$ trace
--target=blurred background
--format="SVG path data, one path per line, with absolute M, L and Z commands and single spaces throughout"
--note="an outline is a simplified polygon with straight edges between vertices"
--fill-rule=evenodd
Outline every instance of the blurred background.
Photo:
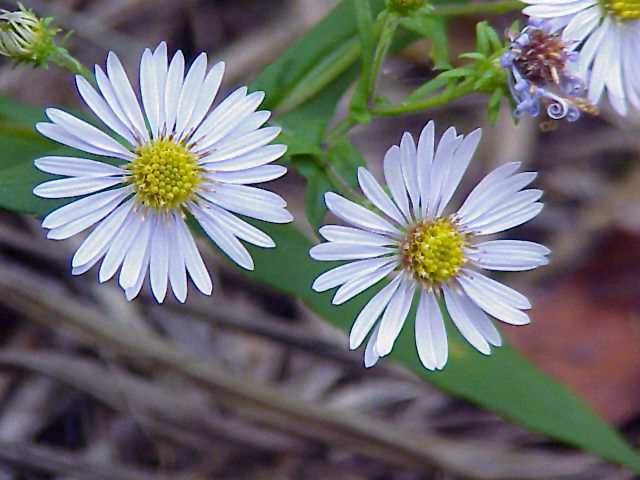
M 198 246 L 216 280 L 212 299 L 191 291 L 186 306 L 170 300 L 160 309 L 146 292 L 130 304 L 114 282 L 98 285 L 93 272 L 75 278 L 70 275 L 69 260 L 82 238 L 61 242 L 47 241 L 36 219 L 0 211 L 0 479 L 328 479 L 336 480 L 491 479 L 631 479 L 632 473 L 511 424 L 464 401 L 439 392 L 389 361 L 365 372 L 361 352 L 348 352 L 345 334 L 331 328 L 295 300 L 245 279 L 204 241 Z M 585 398 L 596 411 L 617 425 L 634 446 L 640 441 L 640 120 L 617 118 L 604 107 L 600 116 L 543 133 L 534 121 L 522 121 L 516 128 L 505 105 L 495 128 L 486 126 L 485 98 L 472 96 L 425 114 L 376 121 L 353 130 L 352 139 L 378 175 L 383 154 L 407 130 L 415 134 L 432 117 L 441 132 L 450 124 L 462 132 L 485 125 L 483 143 L 461 189 L 465 193 L 489 169 L 508 161 L 524 161 L 525 168 L 542 171 L 535 188 L 545 188 L 546 208 L 537 219 L 511 234 L 546 243 L 553 251 L 551 266 L 505 279 L 533 299 L 533 324 L 525 328 L 505 327 L 501 331 L 532 361 Z M 134 79 L 142 49 L 166 39 L 171 51 L 182 49 L 189 60 L 202 50 L 227 63 L 224 91 L 243 85 L 333 7 L 333 0 L 25 0 L 24 4 L 44 16 L 55 16 L 58 26 L 75 32 L 67 46 L 84 64 L 102 63 L 108 50 L 116 51 Z M 47 71 L 13 67 L 5 60 L 0 66 L 0 92 L 14 99 L 34 105 L 81 107 L 70 75 L 53 67 Z M 390 98 L 399 98 L 433 75 L 425 44 L 414 44 L 385 62 L 379 89 Z M 293 172 L 269 187 L 285 196 L 300 227 L 312 233 L 304 218 L 304 180 Z M 475 18 L 454 20 L 450 30 L 453 55 L 473 49 Z M 49 314 L 52 305 L 69 319 L 85 316 L 95 320 L 96 330 L 80 332 Z M 149 343 L 114 341 L 112 330 L 143 332 Z M 500 31 L 516 17 L 491 18 Z M 120 354 L 123 347 L 140 353 L 125 360 Z M 30 301 L 8 292 L 30 292 Z M 14 9 L 15 3 L 2 1 L 0 7 Z

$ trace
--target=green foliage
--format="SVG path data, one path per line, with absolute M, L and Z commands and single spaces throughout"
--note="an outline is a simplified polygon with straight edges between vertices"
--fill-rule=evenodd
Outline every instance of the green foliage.
M 283 126 L 281 140 L 289 145 L 288 159 L 309 181 L 305 210 L 315 226 L 324 216 L 322 196 L 329 188 L 349 188 L 355 186 L 355 170 L 364 163 L 356 148 L 341 136 L 326 149 L 323 139 L 337 103 L 360 70 L 355 65 L 361 51 L 353 1 L 347 0 L 264 71 L 252 84 L 252 88 L 267 91 L 266 107 L 280 113 L 274 122 Z M 409 321 L 390 356 L 421 377 L 446 391 L 478 404 L 528 428 L 538 431 L 640 471 L 640 457 L 613 428 L 595 414 L 576 396 L 534 366 L 509 346 L 498 348 L 491 357 L 482 356 L 470 347 L 449 324 L 450 360 L 443 372 L 433 373 L 422 368 L 415 351 L 412 325 Z M 330 293 L 318 294 L 310 289 L 313 279 L 328 267 L 309 258 L 310 241 L 292 225 L 259 224 L 273 238 L 279 247 L 275 250 L 250 248 L 256 267 L 254 272 L 244 272 L 251 278 L 298 298 L 330 323 L 345 330 L 349 329 L 359 310 L 375 291 L 374 287 L 343 306 L 332 306 Z M 32 123 L 43 116 L 41 111 L 5 101 L 0 101 L 0 139 L 3 155 L 0 165 L 0 207 L 42 216 L 56 204 L 38 199 L 31 194 L 32 186 L 46 177 L 33 169 L 33 158 L 54 152 L 58 147 L 32 132 Z M 495 110 L 501 99 L 504 82 L 495 63 L 501 44 L 484 26 L 478 26 L 478 51 L 466 56 L 471 62 L 456 73 L 445 73 L 421 88 L 423 94 L 464 82 L 471 92 L 478 88 L 491 94 L 490 107 Z M 383 1 L 373 1 L 370 5 L 374 17 L 382 10 Z M 338 186 L 332 171 L 346 183 Z
M 420 36 L 425 37 L 430 39 L 432 44 L 430 55 L 434 63 L 434 68 L 439 70 L 451 68 L 449 53 L 446 18 L 441 17 L 422 15 L 416 15 L 401 19 L 401 23 L 402 27 Z

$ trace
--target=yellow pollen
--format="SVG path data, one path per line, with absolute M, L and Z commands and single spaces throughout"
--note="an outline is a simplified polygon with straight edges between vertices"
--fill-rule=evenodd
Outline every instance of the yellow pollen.
M 640 19 L 640 0 L 605 0 L 606 7 L 609 11 L 620 19 L 625 20 L 629 20 Z
M 194 196 L 194 191 L 201 181 L 201 170 L 198 165 L 197 156 L 191 152 L 181 143 L 174 142 L 173 140 L 161 138 L 141 146 L 136 151 L 136 157 L 128 166 L 131 174 L 129 180 L 133 185 L 139 201 L 146 206 L 159 210 L 166 210 L 178 208 Z
M 466 242 L 465 235 L 458 230 L 448 218 L 440 218 L 433 220 L 426 220 L 419 223 L 410 230 L 401 246 L 404 264 L 412 273 L 417 280 L 429 285 L 440 284 L 446 282 L 458 273 L 465 260 L 463 248 Z

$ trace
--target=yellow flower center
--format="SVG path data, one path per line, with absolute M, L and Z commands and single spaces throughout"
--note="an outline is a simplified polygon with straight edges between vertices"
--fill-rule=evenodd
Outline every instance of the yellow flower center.
M 466 242 L 465 235 L 460 232 L 448 218 L 439 218 L 434 220 L 426 220 L 419 223 L 410 230 L 401 246 L 404 264 L 413 274 L 416 279 L 429 285 L 444 283 L 455 276 L 465 261 L 463 248 Z
M 140 202 L 149 207 L 160 210 L 176 209 L 194 196 L 194 191 L 202 180 L 201 171 L 197 161 L 197 156 L 186 148 L 183 143 L 177 143 L 168 139 L 158 139 L 139 147 L 136 151 L 136 157 L 128 166 L 131 173 L 129 180 L 134 186 L 135 191 Z
M 629 20 L 640 19 L 640 0 L 605 0 L 606 7 L 609 11 L 620 19 Z

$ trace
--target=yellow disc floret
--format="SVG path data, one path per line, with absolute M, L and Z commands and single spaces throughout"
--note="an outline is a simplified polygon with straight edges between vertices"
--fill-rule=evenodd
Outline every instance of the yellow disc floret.
M 178 208 L 194 196 L 194 192 L 201 180 L 201 170 L 198 165 L 197 156 L 191 152 L 182 144 L 169 139 L 158 139 L 141 146 L 136 151 L 136 157 L 128 166 L 131 174 L 129 180 L 133 185 L 139 201 L 146 206 L 160 210 L 165 210 Z
M 422 221 L 409 230 L 406 237 L 401 246 L 404 264 L 412 273 L 417 280 L 430 285 L 443 283 L 455 276 L 465 260 L 463 248 L 466 242 L 465 237 L 448 218 L 438 218 L 438 219 Z
M 618 18 L 624 20 L 629 20 L 640 19 L 640 0 L 605 0 L 607 9 Z

